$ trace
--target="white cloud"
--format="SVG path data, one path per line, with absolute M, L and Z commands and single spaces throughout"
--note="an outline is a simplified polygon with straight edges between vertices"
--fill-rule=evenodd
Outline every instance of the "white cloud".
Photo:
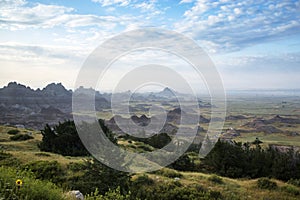
M 221 19 L 219 16 L 211 15 L 209 16 L 208 17 L 207 21 L 208 25 L 212 25 L 222 20 Z
M 94 2 L 100 3 L 102 7 L 109 6 L 117 5 L 123 7 L 124 7 L 129 5 L 131 1 L 129 0 L 91 0 Z
M 242 14 L 242 13 L 241 9 L 237 8 L 235 8 L 234 11 L 235 14 L 238 15 Z
M 184 14 L 185 17 L 190 18 L 192 19 L 197 17 L 199 15 L 205 12 L 209 9 L 207 2 L 207 0 L 198 0 L 195 4 L 191 9 L 186 11 Z
M 198 0 L 192 7 L 183 14 L 183 19 L 174 23 L 175 30 L 193 37 L 194 39 L 199 40 L 211 41 L 221 47 L 217 52 L 223 52 L 234 51 L 265 41 L 269 41 L 275 38 L 279 38 L 290 37 L 287 35 L 300 33 L 300 16 L 299 14 L 300 6 L 291 0 L 281 1 L 282 0 L 266 1 L 260 0 L 238 1 L 214 1 Z
M 116 11 L 116 8 L 114 7 L 109 7 L 105 10 L 108 12 L 112 12 Z
M 107 31 L 111 33 L 114 28 L 121 23 L 126 26 L 140 19 L 135 16 L 126 15 L 118 16 L 108 16 L 110 15 L 103 16 L 88 14 L 74 14 L 75 9 L 63 6 L 51 5 L 37 4 L 30 6 L 25 1 L 21 1 L 24 3 L 17 3 L 13 6 L 0 8 L 0 26 L 2 29 L 15 30 L 29 29 L 36 28 L 40 28 L 49 29 L 60 26 L 70 31 L 69 29 L 79 28 L 84 27 L 98 27 L 98 30 Z
M 298 54 L 285 54 L 272 56 L 263 54 L 233 57 L 228 56 L 227 52 L 238 51 L 262 43 L 279 39 L 285 39 L 300 33 L 300 1 L 284 0 L 251 0 L 245 1 L 239 0 L 235 1 L 225 0 L 214 1 L 206 0 L 184 0 L 175 2 L 171 1 L 167 3 L 155 0 L 146 1 L 132 0 L 91 0 L 99 4 L 88 3 L 99 6 L 101 11 L 109 15 L 95 14 L 78 14 L 83 10 L 78 11 L 70 7 L 30 2 L 23 0 L 0 0 L 0 27 L 1 31 L 0 48 L 0 66 L 5 66 L 8 70 L 4 70 L 0 77 L 0 84 L 7 80 L 17 78 L 21 80 L 34 76 L 32 82 L 43 80 L 64 79 L 60 72 L 67 74 L 69 69 L 71 74 L 78 69 L 88 54 L 100 43 L 123 30 L 130 30 L 147 26 L 164 27 L 168 29 L 173 29 L 195 39 L 206 51 L 214 56 L 224 52 L 226 56 L 221 63 L 215 60 L 229 76 L 225 80 L 232 80 L 235 74 L 240 79 L 239 75 L 257 70 L 258 72 L 277 69 L 283 71 L 286 66 L 288 70 L 294 67 L 294 71 L 299 72 L 298 66 L 300 62 Z M 178 17 L 174 11 L 180 11 L 182 15 Z M 280 52 L 285 51 L 286 45 Z M 180 7 L 178 10 L 174 5 Z M 238 83 L 237 79 L 234 84 Z
M 73 87 L 80 65 L 88 52 L 73 46 L 68 47 L 64 46 L 63 47 L 55 46 L 42 46 L 14 43 L 0 43 L 0 63 L 1 69 L 0 84 L 4 85 L 13 80 L 36 87 L 52 82 L 62 82 L 69 88 Z
M 158 4 L 157 0 L 148 0 L 150 1 L 146 1 L 139 3 L 141 2 L 137 1 L 133 4 L 132 3 L 132 7 L 137 9 L 143 14 L 147 16 L 145 18 L 149 20 L 154 17 L 155 17 L 164 13 L 167 8 L 162 8 L 164 9 L 158 8 L 159 4 Z
M 14 6 L 8 8 L 6 7 L 0 7 L 0 24 L 5 28 L 12 29 L 10 28 L 19 29 L 23 29 L 27 27 L 44 26 L 49 27 L 47 26 L 52 25 L 47 22 L 53 20 L 59 16 L 72 12 L 75 9 L 62 6 L 52 5 L 37 4 L 32 7 L 24 6 L 27 4 L 24 2 L 22 3 L 14 4 Z M 57 24 L 52 24 L 55 25 Z
M 16 6 L 24 5 L 26 2 L 25 0 L 1 0 L 0 3 L 0 8 L 12 8 Z
M 135 8 L 139 8 L 143 10 L 144 11 L 150 10 L 154 10 L 155 6 L 154 8 L 154 4 L 153 1 L 149 1 L 151 2 L 146 3 L 148 2 L 144 2 L 134 5 Z
M 84 58 L 86 54 L 81 48 L 70 46 L 69 47 L 63 46 L 57 46 L 33 45 L 14 43 L 0 43 L 0 60 L 4 61 L 4 60 L 8 61 L 23 62 L 32 62 L 33 65 L 39 63 L 45 65 L 48 60 L 49 63 L 56 64 L 63 63 L 67 61 L 77 61 Z
M 187 3 L 191 3 L 196 0 L 182 0 L 178 3 L 180 4 Z

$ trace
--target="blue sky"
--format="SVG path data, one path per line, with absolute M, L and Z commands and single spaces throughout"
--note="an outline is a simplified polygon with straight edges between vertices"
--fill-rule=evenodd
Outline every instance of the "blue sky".
M 206 51 L 214 62 L 220 73 L 226 89 L 300 88 L 300 0 L 249 0 L 245 1 L 219 0 L 164 0 L 160 1 L 156 0 L 143 1 L 131 0 L 0 0 L 0 64 L 1 68 L 0 81 L 1 87 L 11 81 L 16 81 L 30 86 L 34 88 L 42 87 L 51 82 L 61 82 L 68 88 L 73 88 L 79 69 L 88 55 L 105 40 L 121 32 L 146 27 L 158 27 L 176 31 L 193 39 Z

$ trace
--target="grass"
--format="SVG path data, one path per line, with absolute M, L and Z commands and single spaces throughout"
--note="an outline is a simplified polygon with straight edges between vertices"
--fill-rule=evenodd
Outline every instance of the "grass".
M 253 142 L 256 138 L 257 137 L 262 141 L 264 146 L 272 144 L 281 145 L 297 146 L 300 147 L 300 136 L 289 136 L 282 134 L 272 134 L 254 133 L 242 133 L 241 136 L 235 138 L 236 141 L 245 142 Z
M 12 154 L 16 159 L 22 163 L 24 163 L 41 160 L 53 161 L 57 161 L 63 165 L 64 166 L 65 166 L 72 162 L 82 162 L 83 157 L 67 157 L 60 155 L 52 153 L 47 152 L 47 156 L 40 156 L 46 152 L 41 152 L 38 147 L 38 143 L 42 140 L 42 136 L 39 131 L 29 131 L 25 129 L 19 129 L 21 134 L 26 134 L 29 132 L 31 132 L 34 139 L 23 141 L 12 141 L 8 138 L 12 136 L 8 134 L 7 133 L 8 130 L 12 129 L 11 127 L 1 126 L 0 127 L 0 146 L 8 153 Z
M 191 187 L 196 185 L 211 191 L 215 191 L 220 192 L 225 199 L 292 199 L 299 199 L 300 187 L 296 186 L 276 180 L 271 179 L 279 188 L 275 190 L 261 189 L 257 186 L 258 179 L 249 180 L 245 179 L 232 179 L 208 174 L 192 172 L 178 172 L 178 171 L 165 168 L 154 173 L 148 173 L 146 174 L 150 179 L 154 181 L 154 185 L 160 183 L 177 183 L 183 187 Z M 56 161 L 61 164 L 64 169 L 67 169 L 67 165 L 71 163 L 80 163 L 85 158 L 81 157 L 67 157 L 52 153 L 44 152 L 39 151 L 37 144 L 42 140 L 42 135 L 36 131 L 31 131 L 34 139 L 26 141 L 10 141 L 9 138 L 11 135 L 7 134 L 7 130 L 13 129 L 10 127 L 0 126 L 0 146 L 3 146 L 6 152 L 12 154 L 12 156 L 22 164 L 24 164 L 40 160 L 51 161 Z M 243 134 L 239 139 L 242 141 L 253 141 L 257 136 L 265 143 L 269 144 L 278 142 L 278 144 L 282 143 L 300 146 L 300 142 L 298 137 L 290 137 L 280 134 L 265 135 L 263 134 Z M 133 144 L 134 148 L 139 148 L 140 143 L 124 141 L 119 142 L 126 147 Z M 25 129 L 20 129 L 20 133 L 25 134 L 30 131 Z M 133 175 L 133 180 L 137 178 L 137 176 L 141 176 L 141 174 Z M 29 179 L 25 181 L 35 181 L 30 179 Z M 60 189 L 58 193 L 63 193 Z M 51 183 L 48 187 L 52 188 Z M 148 163 L 142 163 L 146 165 Z
M 34 178 L 31 173 L 25 172 L 20 172 L 14 169 L 8 168 L 0 167 L 0 199 L 23 199 L 38 200 L 42 199 L 47 200 L 59 200 L 68 199 L 64 195 L 63 190 L 59 188 L 52 183 L 48 181 L 44 181 L 38 180 Z M 19 185 L 16 185 L 16 180 L 20 180 L 19 182 L 23 183 Z
M 257 183 L 258 179 L 246 180 L 248 179 L 232 179 L 218 176 L 222 181 L 222 183 L 216 183 L 213 181 L 211 181 L 211 177 L 216 175 L 211 175 L 202 173 L 180 172 L 181 176 L 182 175 L 178 181 L 181 185 L 187 187 L 191 187 L 195 185 L 199 185 L 203 188 L 213 191 L 217 191 L 221 193 L 224 197 L 224 199 L 275 199 L 282 200 L 284 199 L 295 200 L 299 198 L 299 194 L 300 188 L 291 185 L 277 180 L 271 180 L 278 185 L 278 189 L 275 190 L 261 189 L 257 187 Z M 152 173 L 147 175 L 156 183 L 169 182 L 175 182 L 174 178 L 170 178 L 162 175 L 164 173 Z M 133 177 L 136 179 L 136 177 L 141 176 L 140 174 Z

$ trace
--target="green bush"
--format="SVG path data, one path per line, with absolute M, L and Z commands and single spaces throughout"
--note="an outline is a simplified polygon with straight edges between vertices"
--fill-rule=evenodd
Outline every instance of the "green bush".
M 32 162 L 25 165 L 24 166 L 23 168 L 32 172 L 34 172 L 33 173 L 37 179 L 47 180 L 57 184 L 61 183 L 65 180 L 64 179 L 65 174 L 60 164 L 56 161 L 34 161 L 36 162 Z
M 218 192 L 214 191 L 210 191 L 198 186 L 191 186 L 193 185 L 186 186 L 178 185 L 177 186 L 178 182 L 155 182 L 155 184 L 150 185 L 146 185 L 141 183 L 133 185 L 131 188 L 131 196 L 138 199 L 155 199 L 172 200 L 176 199 L 177 200 L 197 200 L 201 199 L 203 200 L 222 199 L 222 195 Z
M 129 191 L 129 193 L 125 195 L 121 194 L 120 188 L 119 187 L 114 190 L 110 190 L 103 195 L 99 194 L 99 193 L 98 189 L 94 190 L 96 191 L 90 194 L 85 196 L 85 199 L 88 200 L 129 200 L 133 198 L 131 198 L 131 194 Z
M 16 171 L 15 169 L 0 167 L 0 199 L 22 199 L 39 200 L 43 199 L 44 200 L 59 200 L 66 199 L 63 194 L 63 191 L 56 186 L 52 183 L 47 181 L 36 180 L 32 174 L 28 172 L 20 171 Z M 15 183 L 17 179 L 21 179 L 23 183 L 19 189 Z
M 288 193 L 296 196 L 300 194 L 300 193 L 299 189 L 294 186 L 288 185 L 286 186 L 281 187 L 281 190 Z
M 42 141 L 38 146 L 41 151 L 51 152 L 60 154 L 66 156 L 88 156 L 89 154 L 82 142 L 78 134 L 74 121 L 66 121 L 53 127 L 51 127 L 47 124 L 41 132 L 43 136 Z M 83 123 L 80 125 L 82 130 L 86 130 L 86 132 L 95 132 L 95 130 L 98 130 L 99 124 L 102 129 L 105 136 L 114 143 L 116 144 L 116 138 L 112 133 L 104 124 L 104 120 L 99 120 L 97 124 L 97 122 L 89 124 L 87 123 Z M 91 141 L 96 138 L 90 138 Z
M 17 129 L 12 129 L 7 132 L 7 133 L 11 135 L 15 135 L 19 133 L 20 131 Z
M 67 165 L 67 169 L 72 171 L 73 172 L 77 172 L 85 169 L 85 167 L 83 163 L 72 162 Z
M 257 187 L 261 189 L 265 189 L 272 190 L 277 188 L 277 186 L 276 182 L 271 181 L 269 178 L 262 178 L 258 179 L 257 183 Z
M 35 138 L 26 134 L 17 134 L 15 135 L 10 137 L 10 140 L 15 141 L 24 141 Z
M 171 142 L 172 139 L 171 138 L 167 133 L 159 133 L 161 134 L 156 134 L 148 138 L 138 138 L 133 136 L 127 135 L 123 136 L 123 138 L 131 141 L 142 142 L 151 146 L 158 149 L 162 148 Z M 148 151 L 151 149 L 146 149 L 144 150 Z
M 255 148 L 252 148 L 250 143 L 244 143 L 232 141 L 232 143 L 227 142 L 219 140 L 205 158 L 201 160 L 201 169 L 223 176 L 226 176 L 232 178 L 245 178 L 249 177 L 251 178 L 270 177 L 285 181 L 287 181 L 292 178 L 296 179 L 300 179 L 300 153 L 293 148 L 289 149 L 285 152 L 280 151 L 270 146 L 267 148 L 262 148 L 259 144 L 255 145 Z
M 43 136 L 42 141 L 38 146 L 42 152 L 43 151 L 44 151 L 56 153 L 66 156 L 84 156 L 88 155 L 88 153 L 80 139 L 77 132 L 75 125 L 73 121 L 67 121 L 63 123 L 59 123 L 56 127 L 52 128 L 47 124 L 43 130 L 41 132 Z
M 3 150 L 0 148 L 0 161 L 3 160 L 4 160 L 11 157 L 12 155 L 8 153 L 7 153 Z
M 178 158 L 178 159 L 169 165 L 168 167 L 172 168 L 176 170 L 183 171 L 193 171 L 195 167 L 194 161 L 189 157 L 187 153 L 186 153 L 182 155 Z
M 51 157 L 51 155 L 47 153 L 41 152 L 39 153 L 35 153 L 36 156 L 45 157 Z
M 154 183 L 153 179 L 151 179 L 148 175 L 144 174 L 142 175 L 137 177 L 133 183 L 135 185 L 140 185 L 138 184 L 147 185 L 153 185 Z
M 300 179 L 290 179 L 287 183 L 291 184 L 295 186 L 300 187 Z
M 221 184 L 223 184 L 223 179 L 220 177 L 216 175 L 213 175 L 209 177 L 208 180 L 214 183 Z
M 163 169 L 156 171 L 155 174 L 157 174 L 170 178 L 177 178 L 175 177 L 181 178 L 183 175 L 175 170 L 167 168 L 163 168 Z
M 111 189 L 112 190 L 116 189 L 119 186 L 122 194 L 126 194 L 129 189 L 130 181 L 131 177 L 129 173 L 118 171 L 107 166 L 95 159 L 90 159 L 85 161 L 81 166 L 75 166 L 82 168 L 79 173 L 77 173 L 73 176 L 68 178 L 66 182 L 67 188 L 79 190 L 84 194 L 89 194 L 95 191 L 98 187 L 99 194 L 103 195 Z M 73 163 L 70 168 L 74 167 Z
M 5 151 L 1 150 L 0 151 L 0 166 L 8 166 L 12 167 L 13 166 L 17 166 L 21 163 L 20 162 L 18 159 L 14 158 L 12 154 L 6 153 Z

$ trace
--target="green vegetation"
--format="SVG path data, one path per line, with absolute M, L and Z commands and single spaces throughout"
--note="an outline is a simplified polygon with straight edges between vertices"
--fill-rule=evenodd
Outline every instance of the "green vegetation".
M 43 138 L 52 135 L 33 133 L 34 139 L 23 141 L 13 141 L 9 139 L 8 128 L 0 126 L 0 144 L 5 150 L 0 151 L 0 198 L 9 199 L 73 199 L 67 192 L 71 190 L 80 190 L 88 200 L 105 200 L 114 199 L 119 200 L 158 199 L 176 199 L 180 200 L 189 199 L 282 199 L 298 199 L 300 194 L 298 171 L 299 171 L 298 154 L 292 149 L 284 153 L 265 147 L 265 141 L 261 144 L 218 142 L 213 151 L 204 159 L 200 160 L 197 154 L 200 145 L 192 145 L 186 153 L 168 167 L 155 172 L 140 174 L 129 174 L 111 169 L 88 155 L 81 157 L 74 153 L 74 143 L 64 143 L 67 136 L 76 137 L 77 133 L 72 122 L 68 121 L 55 126 L 53 130 L 47 125 L 43 131 L 56 134 L 60 130 L 59 136 L 48 140 Z M 133 138 L 116 138 L 104 125 L 99 122 L 103 130 L 110 140 L 126 149 L 135 147 L 136 150 L 151 151 L 157 149 L 145 141 L 138 141 Z M 62 150 L 42 152 L 40 151 L 41 143 L 46 146 L 57 145 L 57 147 L 65 145 L 67 149 L 63 155 Z M 19 178 L 24 182 L 19 190 L 15 182 Z M 160 145 L 168 143 L 167 139 L 162 141 Z M 242 178 L 244 179 L 234 179 L 226 177 Z M 271 179 L 259 177 L 273 177 Z M 22 129 L 22 134 L 27 132 Z
M 29 163 L 24 165 L 23 168 L 24 170 L 33 172 L 33 173 L 37 179 L 45 180 L 49 180 L 54 183 L 57 184 L 61 184 L 64 180 L 65 173 L 60 164 L 56 161 L 41 161 L 43 160 L 39 161 L 31 162 Z
M 206 199 L 221 199 L 222 197 L 221 193 L 216 191 L 208 190 L 198 185 L 193 185 L 185 186 L 180 183 L 176 181 L 160 182 L 156 182 L 150 178 L 146 175 L 141 175 L 136 178 L 132 183 L 131 192 L 133 196 L 139 199 L 160 199 L 169 200 L 178 199 L 183 200 Z
M 29 135 L 25 134 L 17 134 L 12 136 L 11 135 L 10 140 L 15 141 L 23 141 L 31 139 L 33 139 L 33 137 Z
M 286 186 L 281 187 L 281 190 L 284 192 L 291 194 L 295 196 L 299 196 L 300 194 L 300 189 L 294 186 L 290 185 L 286 185 Z
M 12 129 L 7 132 L 7 133 L 11 135 L 15 135 L 19 133 L 20 131 L 17 129 Z
M 84 146 L 77 132 L 74 121 L 67 121 L 58 124 L 53 129 L 47 124 L 41 132 L 43 137 L 41 142 L 38 146 L 41 151 L 51 152 L 63 155 L 64 156 L 88 156 L 89 153 Z M 103 131 L 108 138 L 114 143 L 116 143 L 116 140 L 111 132 L 104 124 L 104 120 L 99 120 L 98 124 L 99 123 Z M 92 126 L 97 126 L 97 124 L 82 124 L 83 128 L 88 128 Z
M 181 178 L 183 175 L 179 172 L 175 170 L 167 168 L 164 168 L 162 169 L 154 172 L 152 173 L 157 174 L 165 177 L 172 178 Z
M 257 187 L 261 189 L 265 189 L 272 190 L 277 188 L 278 187 L 276 183 L 272 181 L 268 178 L 261 178 L 257 180 Z
M 187 153 L 186 153 L 181 156 L 174 162 L 168 166 L 168 167 L 181 171 L 195 171 L 195 167 L 194 160 L 193 160 L 189 157 Z
M 59 188 L 49 181 L 45 181 L 37 180 L 32 174 L 25 171 L 19 171 L 10 168 L 0 167 L 0 198 L 7 199 L 22 199 L 39 200 L 43 199 L 44 200 L 58 200 L 65 199 L 63 193 L 62 189 Z M 22 181 L 22 185 L 18 186 L 15 182 L 19 179 Z
M 288 183 L 298 187 L 300 187 L 300 179 L 293 179 L 293 178 L 289 180 Z
M 85 199 L 88 200 L 128 200 L 135 199 L 131 197 L 130 193 L 125 195 L 122 194 L 119 187 L 117 189 L 113 190 L 109 189 L 111 190 L 108 191 L 103 195 L 100 194 L 98 189 L 94 190 L 96 191 L 92 193 L 87 195 Z M 136 200 L 138 200 L 137 198 Z
M 286 152 L 282 152 L 270 147 L 266 149 L 261 148 L 258 143 L 255 147 L 251 147 L 249 143 L 244 144 L 235 142 L 233 143 L 218 141 L 211 152 L 203 159 L 202 166 L 206 168 L 208 171 L 216 173 L 222 176 L 226 176 L 234 178 L 251 177 L 249 178 L 268 177 L 273 177 L 282 180 L 287 181 L 293 178 L 300 179 L 300 153 L 291 148 Z
M 68 187 L 72 189 L 78 189 L 85 194 L 89 194 L 96 191 L 96 188 L 99 193 L 103 195 L 110 190 L 114 190 L 118 188 L 121 190 L 122 194 L 125 194 L 129 190 L 130 180 L 131 176 L 127 173 L 118 171 L 108 167 L 95 159 L 88 159 L 82 165 L 74 164 L 68 167 L 74 172 L 81 173 L 80 175 L 74 176 L 68 178 L 67 183 Z
M 213 175 L 209 177 L 208 180 L 214 183 L 219 184 L 223 184 L 223 182 L 222 178 L 216 175 Z
M 52 129 L 49 125 L 46 125 L 44 129 L 41 132 L 43 136 L 42 142 L 37 146 L 43 151 L 51 152 L 60 154 L 66 156 L 84 156 L 88 155 L 88 153 L 81 141 L 77 133 L 75 125 L 73 121 L 67 121 L 63 123 L 60 123 Z
M 159 134 L 156 134 L 148 138 L 141 138 L 135 137 L 128 135 L 127 135 L 121 137 L 127 140 L 131 141 L 144 142 L 142 143 L 147 144 L 154 148 L 162 148 L 167 145 L 167 144 L 171 142 L 172 139 L 171 138 L 167 133 L 163 133 Z

